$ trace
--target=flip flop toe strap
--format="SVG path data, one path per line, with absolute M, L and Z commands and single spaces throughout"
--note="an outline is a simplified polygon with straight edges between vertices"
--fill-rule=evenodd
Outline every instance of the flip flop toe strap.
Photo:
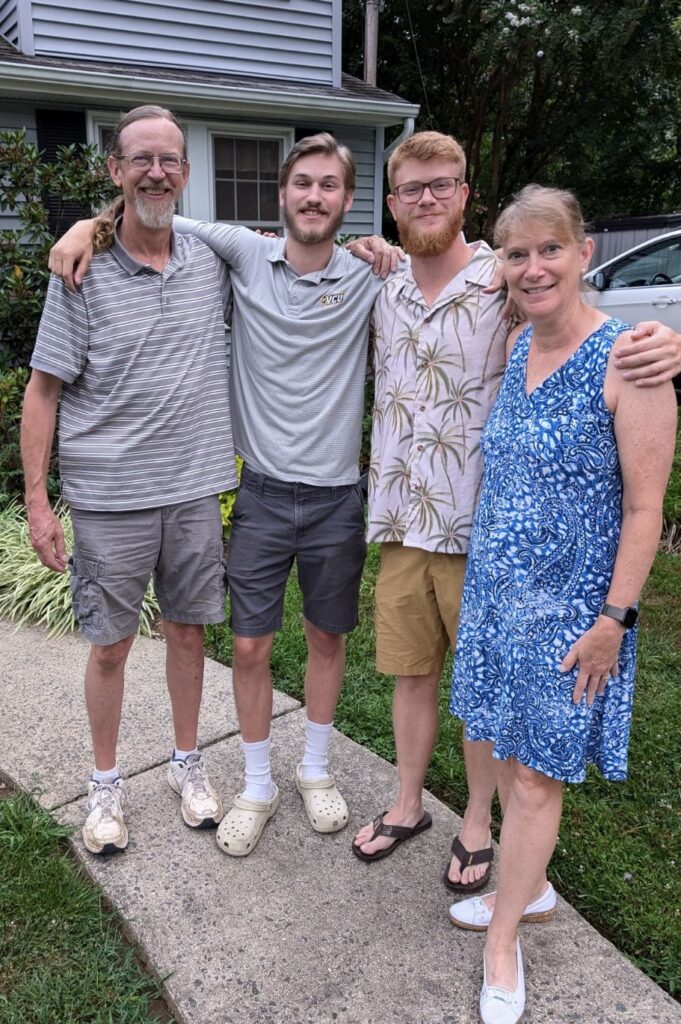
M 467 867 L 479 864 L 491 863 L 493 856 L 493 847 L 486 848 L 471 852 L 465 848 L 457 836 L 452 840 L 451 850 L 452 854 L 456 856 L 459 861 L 462 870 Z

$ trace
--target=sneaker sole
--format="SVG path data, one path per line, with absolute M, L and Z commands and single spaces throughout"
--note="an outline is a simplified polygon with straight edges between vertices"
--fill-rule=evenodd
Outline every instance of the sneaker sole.
M 126 829 L 124 841 L 120 844 L 108 843 L 99 848 L 93 848 L 86 840 L 83 835 L 83 844 L 89 853 L 96 856 L 103 855 L 108 855 L 118 853 L 123 853 L 127 847 L 128 843 L 128 834 Z
M 549 920 L 556 914 L 556 906 L 551 909 L 546 911 L 527 914 L 523 915 L 520 919 L 520 923 L 541 923 Z M 489 925 L 477 925 L 461 921 L 450 915 L 450 922 L 455 926 L 464 930 L 469 930 L 479 932 L 487 931 Z
M 190 820 L 186 817 L 182 809 L 182 816 L 184 824 L 188 827 L 194 830 L 209 829 L 216 829 L 224 815 L 221 813 L 215 818 L 205 818 Z

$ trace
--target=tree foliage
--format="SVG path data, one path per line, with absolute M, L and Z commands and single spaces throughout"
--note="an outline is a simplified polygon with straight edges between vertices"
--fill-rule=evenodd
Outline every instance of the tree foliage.
M 588 217 L 669 212 L 681 208 L 681 169 L 679 165 L 681 98 L 681 0 L 593 0 L 587 3 L 542 0 L 386 0 L 380 21 L 378 85 L 422 104 L 417 129 L 432 128 L 455 135 L 467 153 L 472 198 L 469 210 L 469 228 L 488 237 L 501 204 L 517 189 L 532 181 L 576 189 Z M 347 71 L 361 75 L 363 0 L 345 0 L 344 39 Z
M 48 277 L 47 258 L 51 245 L 76 217 L 86 215 L 103 205 L 116 192 L 101 154 L 95 146 L 63 146 L 58 148 L 56 163 L 47 163 L 36 146 L 27 141 L 25 131 L 0 132 L 0 210 L 15 214 L 20 223 L 20 229 L 0 231 L 0 368 L 25 364 L 30 356 L 43 306 Z

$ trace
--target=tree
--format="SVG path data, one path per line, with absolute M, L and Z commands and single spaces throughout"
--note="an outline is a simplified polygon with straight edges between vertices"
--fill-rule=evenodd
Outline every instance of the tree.
M 512 193 L 530 181 L 574 188 L 589 217 L 620 213 L 659 213 L 681 207 L 681 171 L 679 167 L 679 117 L 681 110 L 681 0 L 599 0 L 582 4 L 560 0 L 433 0 L 417 3 L 406 0 L 386 0 L 380 23 L 378 85 L 423 103 L 418 128 L 432 128 L 456 135 L 466 150 L 471 197 L 468 213 L 468 228 L 488 238 L 501 205 Z M 363 6 L 362 0 L 345 0 L 345 52 L 351 54 L 347 69 L 356 74 Z
M 58 149 L 56 163 L 46 163 L 37 147 L 27 142 L 25 130 L 0 133 L 0 210 L 16 214 L 21 224 L 19 230 L 0 230 L 0 369 L 27 363 L 34 343 L 48 281 L 47 258 L 51 245 L 77 216 L 89 214 L 106 203 L 116 192 L 101 154 L 95 146 L 63 146 Z

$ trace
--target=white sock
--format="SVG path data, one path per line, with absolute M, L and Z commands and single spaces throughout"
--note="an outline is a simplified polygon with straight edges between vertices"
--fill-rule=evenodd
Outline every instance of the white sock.
M 99 784 L 113 784 L 120 776 L 120 772 L 118 766 L 114 766 L 114 768 L 105 771 L 101 771 L 95 768 L 91 775 L 92 780 Z
M 328 765 L 328 748 L 334 723 L 322 725 L 311 721 L 306 716 L 305 731 L 305 750 L 301 765 L 302 779 L 324 778 L 329 776 Z
M 197 754 L 199 752 L 195 746 L 192 750 L 184 751 L 186 750 L 181 750 L 175 747 L 172 754 L 172 761 L 186 761 L 189 756 L 193 754 Z
M 270 761 L 270 736 L 266 740 L 250 743 L 241 740 L 241 746 L 245 761 L 245 787 L 241 795 L 245 798 L 264 801 L 270 800 L 274 795 L 275 789 L 272 779 Z

